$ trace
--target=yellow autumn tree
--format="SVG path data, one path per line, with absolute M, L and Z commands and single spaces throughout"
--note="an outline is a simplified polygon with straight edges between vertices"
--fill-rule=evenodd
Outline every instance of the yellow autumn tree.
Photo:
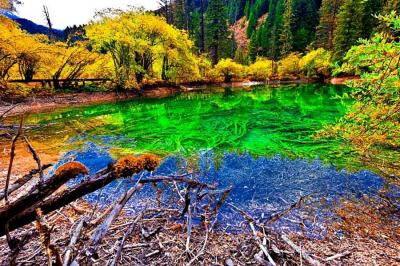
M 190 40 L 186 32 L 181 31 L 170 25 L 162 18 L 149 13 L 139 12 L 103 12 L 102 16 L 99 21 L 90 23 L 86 28 L 87 36 L 95 49 L 108 52 L 111 56 L 114 67 L 114 77 L 117 87 L 122 88 L 137 87 L 143 80 L 154 78 L 180 80 L 199 76 L 199 72 L 196 66 L 195 58 L 191 51 L 193 44 Z

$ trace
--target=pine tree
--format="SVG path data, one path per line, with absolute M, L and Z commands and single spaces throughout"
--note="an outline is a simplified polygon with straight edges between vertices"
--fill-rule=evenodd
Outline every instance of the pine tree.
M 363 32 L 362 36 L 363 38 L 367 38 L 371 37 L 376 30 L 379 25 L 379 20 L 374 16 L 382 13 L 384 5 L 383 0 L 368 0 L 365 5 L 365 7 L 363 19 Z
M 316 30 L 316 46 L 319 48 L 323 48 L 327 50 L 333 50 L 333 43 L 334 33 L 336 26 L 337 15 L 343 0 L 323 0 L 319 13 L 320 13 L 320 21 L 318 26 Z
M 188 22 L 186 17 L 187 15 L 186 4 L 186 0 L 175 0 L 175 17 L 174 24 L 177 28 L 182 29 L 188 30 Z
M 292 1 L 290 0 L 286 0 L 285 3 L 285 11 L 283 17 L 283 23 L 282 32 L 280 36 L 281 48 L 281 56 L 285 56 L 291 52 L 293 48 L 293 43 L 292 26 L 291 28 L 292 20 Z
M 318 14 L 319 6 L 320 2 L 316 0 L 293 0 L 293 12 L 292 25 L 293 39 L 293 50 L 296 51 L 302 52 L 306 51 L 307 46 L 315 41 L 315 34 L 316 28 L 319 22 L 319 18 Z
M 365 13 L 365 0 L 345 0 L 337 16 L 337 27 L 334 33 L 334 54 L 336 59 L 341 59 L 344 55 L 353 45 L 357 43 L 358 39 L 362 37 L 363 33 L 363 20 Z
M 232 53 L 231 46 L 231 42 L 229 41 L 228 20 L 228 14 L 225 2 L 224 0 L 210 0 L 208 4 L 206 15 L 206 39 L 207 47 L 212 59 L 213 64 L 217 64 L 220 58 L 226 57 L 228 55 Z
M 255 61 L 257 56 L 258 43 L 257 38 L 257 34 L 258 33 L 254 32 L 251 37 L 250 40 L 249 46 L 248 51 L 249 49 L 248 54 L 249 60 L 251 63 Z

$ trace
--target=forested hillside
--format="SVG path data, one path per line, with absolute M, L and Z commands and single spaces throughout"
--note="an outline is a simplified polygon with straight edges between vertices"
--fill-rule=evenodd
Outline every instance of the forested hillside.
M 399 11 L 400 7 L 400 0 L 244 0 L 162 0 L 162 8 L 158 11 L 178 28 L 188 30 L 194 40 L 199 52 L 206 52 L 210 53 L 215 64 L 220 59 L 226 57 L 234 57 L 237 61 L 245 63 L 254 61 L 258 55 L 277 60 L 293 52 L 304 52 L 311 49 L 322 48 L 334 51 L 335 59 L 340 59 L 359 38 L 369 38 L 377 29 L 378 22 L 374 15 L 387 13 L 394 10 Z

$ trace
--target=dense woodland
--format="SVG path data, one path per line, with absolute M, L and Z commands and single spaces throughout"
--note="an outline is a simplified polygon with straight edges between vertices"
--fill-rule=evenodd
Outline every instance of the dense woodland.
M 259 0 L 255 1 L 223 0 L 201 1 L 193 0 L 163 0 L 155 14 L 138 9 L 127 12 L 115 10 L 104 10 L 96 16 L 101 19 L 87 25 L 70 27 L 64 30 L 65 39 L 52 34 L 51 21 L 51 14 L 46 14 L 49 24 L 49 33 L 45 35 L 32 35 L 20 29 L 16 23 L 1 15 L 1 51 L 2 55 L 0 76 L 1 80 L 21 79 L 27 81 L 34 79 L 53 79 L 52 88 L 71 87 L 73 82 L 57 82 L 61 79 L 73 80 L 79 78 L 102 78 L 112 80 L 111 84 L 104 85 L 104 89 L 111 88 L 139 88 L 141 84 L 162 80 L 172 82 L 251 80 L 288 79 L 303 77 L 323 80 L 331 76 L 333 71 L 338 75 L 360 75 L 359 71 L 349 68 L 340 68 L 347 51 L 362 38 L 366 39 L 383 30 L 387 27 L 378 21 L 377 15 L 387 15 L 400 9 L 400 2 L 396 0 L 370 0 L 366 1 L 342 0 L 311 1 L 301 0 Z M 1 90 L 3 94 L 29 94 L 33 88 L 20 85 Z M 3 0 L 3 9 L 13 9 L 11 2 Z

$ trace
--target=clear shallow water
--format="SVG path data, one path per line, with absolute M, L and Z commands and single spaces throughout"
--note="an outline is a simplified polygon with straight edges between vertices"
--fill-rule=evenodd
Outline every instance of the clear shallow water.
M 218 159 L 218 166 L 213 152 L 199 152 L 195 178 L 210 184 L 216 184 L 221 191 L 231 187 L 232 191 L 226 201 L 239 207 L 251 215 L 261 224 L 267 221 L 271 216 L 288 208 L 302 196 L 308 195 L 303 206 L 286 215 L 272 226 L 277 230 L 306 232 L 311 237 L 321 238 L 326 234 L 326 225 L 340 219 L 335 213 L 335 208 L 340 206 L 340 199 L 359 200 L 365 197 L 372 199 L 379 200 L 378 193 L 385 187 L 388 196 L 400 198 L 400 188 L 395 186 L 386 187 L 384 179 L 373 173 L 365 170 L 351 173 L 344 170 L 338 171 L 334 166 L 329 166 L 318 160 L 297 159 L 293 160 L 276 156 L 271 158 L 261 157 L 255 158 L 249 154 L 226 153 Z M 71 161 L 78 161 L 84 163 L 93 174 L 113 161 L 108 149 L 100 147 L 93 143 L 88 143 L 83 147 L 66 153 L 58 165 Z M 86 201 L 98 203 L 102 206 L 108 206 L 122 195 L 128 189 L 135 185 L 137 179 L 150 177 L 150 173 L 146 172 L 128 179 L 115 181 L 101 190 L 86 196 Z M 157 176 L 181 175 L 192 171 L 193 165 L 182 157 L 168 156 L 152 175 Z M 159 207 L 154 199 L 158 197 L 152 186 L 148 186 L 134 195 L 127 205 L 126 213 L 131 214 L 146 208 L 154 208 Z M 223 205 L 218 214 L 218 225 L 220 229 L 234 231 L 243 226 L 243 218 L 235 212 Z M 170 202 L 170 197 L 177 194 L 159 184 L 163 191 L 164 202 Z M 70 181 L 71 185 L 79 183 L 80 179 Z M 207 202 L 200 201 L 198 207 Z
M 37 144 L 46 143 L 44 148 L 67 151 L 89 141 L 111 148 L 111 152 L 117 157 L 122 154 L 150 152 L 165 156 L 182 154 L 186 157 L 195 156 L 202 150 L 212 149 L 217 155 L 226 152 L 250 153 L 257 156 L 273 156 L 280 153 L 283 157 L 313 159 L 317 157 L 326 162 L 344 167 L 352 167 L 354 163 L 353 158 L 339 142 L 315 140 L 312 135 L 326 124 L 333 123 L 344 114 L 350 103 L 348 96 L 349 88 L 329 85 L 311 84 L 270 87 L 263 85 L 245 89 L 221 88 L 211 88 L 207 91 L 179 95 L 161 99 L 144 99 L 114 104 L 105 104 L 86 107 L 63 109 L 52 113 L 31 115 L 25 123 L 41 127 L 31 132 L 32 137 Z
M 217 88 L 159 99 L 136 100 L 122 103 L 63 109 L 52 113 L 32 115 L 27 120 L 28 124 L 41 126 L 30 132 L 31 137 L 42 150 L 57 150 L 65 152 L 58 165 L 73 160 L 82 162 L 94 173 L 123 154 L 150 152 L 163 156 L 164 161 L 155 174 L 170 175 L 184 173 L 193 169 L 194 160 L 199 173 L 197 178 L 210 183 L 218 182 L 220 189 L 234 186 L 228 201 L 248 211 L 261 220 L 280 210 L 287 208 L 302 195 L 312 194 L 311 203 L 318 206 L 315 210 L 316 223 L 304 224 L 310 231 L 323 230 L 323 221 L 338 218 L 333 215 L 332 208 L 341 197 L 360 197 L 364 194 L 374 198 L 384 185 L 384 180 L 371 172 L 364 170 L 350 150 L 335 140 L 323 141 L 314 139 L 313 135 L 325 125 L 331 123 L 342 117 L 351 103 L 348 96 L 349 89 L 345 87 L 306 84 L 275 87 L 259 86 L 245 89 Z M 116 181 L 99 192 L 89 195 L 85 198 L 92 202 L 98 200 L 106 206 L 134 184 L 134 179 Z M 136 195 L 129 204 L 133 212 L 143 207 L 143 199 L 154 199 L 154 191 L 149 187 Z M 224 208 L 220 211 L 224 218 L 220 222 L 224 227 L 241 222 L 236 213 Z M 300 228 L 296 221 L 302 221 L 303 209 L 292 214 L 289 220 L 283 220 L 279 227 Z M 356 170 L 352 174 L 344 169 Z M 400 191 L 395 187 L 395 194 Z

